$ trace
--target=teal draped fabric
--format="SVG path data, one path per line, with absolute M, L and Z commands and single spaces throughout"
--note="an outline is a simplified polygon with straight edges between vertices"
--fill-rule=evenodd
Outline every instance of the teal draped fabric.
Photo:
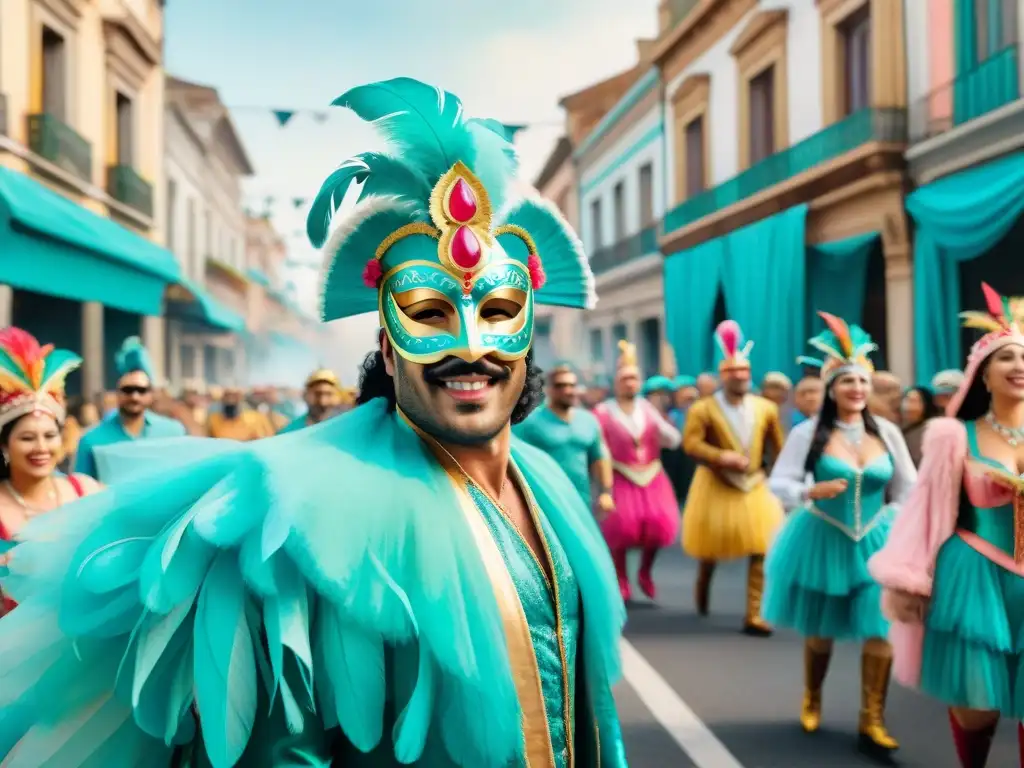
M 808 308 L 807 330 L 810 337 L 823 330 L 824 325 L 817 313 L 823 311 L 842 317 L 849 323 L 861 325 L 867 282 L 868 267 L 870 256 L 881 245 L 879 232 L 874 232 L 815 245 L 808 248 L 807 284 Z
M 1017 154 L 944 178 L 918 189 L 907 198 L 907 209 L 916 224 L 914 268 L 916 376 L 918 381 L 927 381 L 940 370 L 960 367 L 962 363 L 958 314 L 961 309 L 959 263 L 977 258 L 997 244 L 1024 212 L 1024 153 Z
M 1002 0 L 987 0 L 985 31 L 987 37 L 983 50 L 978 50 L 978 20 L 976 16 L 977 0 L 954 0 L 954 61 L 957 76 L 953 88 L 953 110 L 954 124 L 959 125 L 996 109 L 1018 98 L 1020 94 L 1017 45 L 1007 43 L 1016 37 L 1004 35 L 1004 24 L 1015 24 L 1015 19 L 1003 19 Z
M 718 238 L 670 256 L 664 260 L 664 292 L 666 323 L 666 336 L 674 351 L 679 373 L 695 376 L 711 368 L 712 360 L 712 339 L 714 310 L 722 280 L 721 276 L 726 242 L 724 238 Z
M 798 378 L 800 371 L 796 358 L 804 352 L 806 340 L 806 264 L 805 225 L 807 205 L 800 205 L 731 233 L 726 238 L 723 280 L 724 295 L 728 316 L 739 323 L 746 336 L 755 342 L 751 360 L 755 381 L 768 371 L 779 371 Z

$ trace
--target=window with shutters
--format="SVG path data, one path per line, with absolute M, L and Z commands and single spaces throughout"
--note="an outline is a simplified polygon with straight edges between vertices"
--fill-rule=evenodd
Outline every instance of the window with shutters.
M 843 98 L 844 117 L 870 106 L 871 50 L 871 26 L 870 3 L 844 20 L 840 28 L 842 45 Z
M 43 25 L 42 33 L 42 111 L 62 121 L 66 121 L 67 103 L 67 45 L 63 36 L 48 26 Z
M 774 153 L 775 149 L 774 113 L 775 77 L 774 67 L 769 67 L 750 80 L 749 87 L 750 102 L 749 107 L 750 124 L 749 141 L 749 163 L 752 165 L 765 159 Z
M 614 225 L 613 238 L 613 243 L 617 243 L 625 238 L 626 230 L 625 191 L 624 182 L 620 181 L 613 187 L 613 221 Z
M 700 115 L 688 123 L 685 129 L 686 175 L 686 193 L 688 199 L 706 190 L 705 146 L 704 129 L 704 115 Z
M 594 251 L 603 247 L 604 243 L 603 230 L 603 214 L 601 200 L 597 199 L 590 203 L 591 229 L 591 250 Z
M 639 183 L 639 197 L 640 225 L 641 229 L 651 226 L 655 221 L 653 202 L 654 198 L 653 183 L 653 164 L 647 163 L 640 168 L 638 181 Z

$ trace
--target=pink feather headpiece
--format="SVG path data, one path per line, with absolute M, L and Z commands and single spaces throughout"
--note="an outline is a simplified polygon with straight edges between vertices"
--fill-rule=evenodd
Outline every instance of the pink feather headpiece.
M 949 417 L 956 415 L 983 362 L 998 350 L 1006 346 L 1015 344 L 1024 347 L 1024 332 L 1021 327 L 1024 320 L 1019 303 L 1002 296 L 986 283 L 982 283 L 982 290 L 986 304 L 986 311 L 967 311 L 960 314 L 964 327 L 985 331 L 985 335 L 972 345 L 968 357 L 963 381 L 958 391 L 947 404 L 946 413 Z
M 735 320 L 725 320 L 718 325 L 715 331 L 715 338 L 721 357 L 718 367 L 720 373 L 733 370 L 750 368 L 749 356 L 753 346 L 753 341 L 745 341 L 740 325 Z

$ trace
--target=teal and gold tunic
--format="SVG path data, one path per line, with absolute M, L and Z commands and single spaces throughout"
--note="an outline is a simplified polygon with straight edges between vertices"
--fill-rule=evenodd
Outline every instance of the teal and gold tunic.
M 542 545 L 535 554 L 503 511 L 382 402 L 375 401 L 333 420 L 270 440 L 206 451 L 203 459 L 165 457 L 159 476 L 132 468 L 118 483 L 118 495 L 95 501 L 92 531 L 79 530 L 68 567 L 81 576 L 62 597 L 62 626 L 0 623 L 0 648 L 61 643 L 45 633 L 68 631 L 85 651 L 80 660 L 71 644 L 63 661 L 81 684 L 70 702 L 37 658 L 20 655 L 0 657 L 0 750 L 23 736 L 17 750 L 35 761 L 44 747 L 31 726 L 26 734 L 7 732 L 15 725 L 80 717 L 90 690 L 99 698 L 126 693 L 126 711 L 135 724 L 99 745 L 104 751 L 144 749 L 178 767 L 342 766 L 360 768 L 564 768 L 627 765 L 611 687 L 618 675 L 618 640 L 624 616 L 608 557 L 592 517 L 565 474 L 543 452 L 513 439 L 510 469 L 527 502 Z M 51 610 L 33 577 L 48 548 L 29 542 L 18 554 L 26 575 L 10 577 L 12 595 L 24 585 L 28 599 L 12 616 Z M 6 693 L 2 682 L 21 664 L 18 681 L 40 677 L 31 697 Z M 143 517 L 122 507 L 126 498 L 143 504 L 153 491 L 165 494 Z M 67 766 L 82 764 L 81 743 L 70 740 Z M 123 550 L 128 523 L 138 552 Z M 94 592 L 108 582 L 115 586 L 99 600 Z M 308 467 L 335 467 L 331 473 L 311 474 Z M 143 565 L 127 576 L 123 569 L 142 558 Z M 137 594 L 147 603 L 149 614 L 139 612 Z M 44 714 L 31 709 L 46 700 Z

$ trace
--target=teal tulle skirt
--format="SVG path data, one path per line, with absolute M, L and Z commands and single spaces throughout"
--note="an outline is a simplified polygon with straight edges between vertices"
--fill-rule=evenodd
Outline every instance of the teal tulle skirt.
M 921 690 L 953 706 L 996 711 L 1014 719 L 1024 719 L 1024 579 L 1002 568 L 971 547 L 957 535 L 943 545 L 936 560 L 932 596 L 926 622 L 920 685 Z
M 864 640 L 888 635 L 888 623 L 881 612 L 881 589 L 868 573 L 867 562 L 885 543 L 891 523 L 891 514 L 885 508 L 877 514 L 885 516 L 857 542 L 841 530 L 803 507 L 793 512 L 768 553 L 765 567 L 766 591 L 762 609 L 763 618 L 778 627 L 792 629 L 804 636 L 848 640 Z

